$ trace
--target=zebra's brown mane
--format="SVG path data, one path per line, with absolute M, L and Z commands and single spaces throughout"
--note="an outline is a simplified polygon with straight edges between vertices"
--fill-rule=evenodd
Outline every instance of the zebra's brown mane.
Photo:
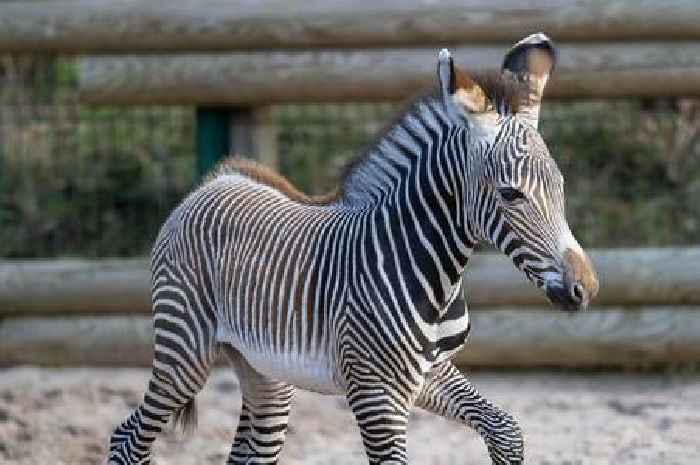
M 395 115 L 370 141 L 356 156 L 348 161 L 340 172 L 339 183 L 342 192 L 346 182 L 356 168 L 365 162 L 378 142 L 382 140 L 395 125 L 407 116 L 416 112 L 420 103 L 428 100 L 440 98 L 440 92 L 438 88 L 432 87 L 419 92 L 405 102 Z M 469 77 L 482 88 L 496 109 L 511 114 L 516 114 L 519 108 L 520 102 L 519 97 L 524 90 L 523 84 L 511 79 L 504 78 L 501 73 L 470 73 Z
M 372 136 L 359 152 L 355 156 L 351 158 L 341 167 L 339 175 L 339 186 L 345 186 L 347 180 L 356 168 L 363 164 L 369 157 L 373 149 L 382 139 L 386 137 L 390 130 L 404 118 L 408 115 L 414 113 L 419 103 L 425 100 L 436 98 L 440 93 L 437 89 L 432 88 L 426 89 L 403 102 L 392 118 L 389 119 L 373 137 Z
M 239 173 L 257 182 L 274 188 L 292 200 L 306 205 L 327 205 L 337 201 L 341 198 L 345 190 L 346 182 L 358 166 L 362 165 L 370 155 L 374 146 L 387 135 L 391 128 L 408 115 L 415 113 L 421 102 L 439 97 L 439 90 L 433 88 L 423 92 L 408 100 L 392 119 L 374 137 L 364 150 L 359 151 L 357 156 L 350 160 L 341 171 L 338 181 L 338 186 L 335 190 L 323 195 L 310 195 L 303 192 L 295 186 L 285 177 L 271 168 L 251 160 L 242 158 L 238 156 L 232 156 L 219 163 L 205 179 L 205 183 L 221 175 L 232 173 Z M 522 90 L 517 82 L 501 78 L 500 75 L 488 74 L 471 75 L 471 77 L 484 91 L 496 108 L 507 108 L 510 113 L 516 113 L 518 106 L 518 93 Z
M 521 100 L 520 96 L 527 91 L 527 87 L 521 82 L 514 79 L 505 78 L 501 73 L 479 73 L 470 75 L 474 81 L 482 88 L 490 100 L 499 111 L 505 110 L 510 114 L 516 114 L 519 110 Z
M 238 173 L 248 177 L 261 184 L 274 188 L 292 200 L 303 204 L 312 205 L 325 205 L 335 202 L 340 196 L 340 191 L 337 190 L 323 195 L 309 195 L 301 191 L 292 184 L 289 180 L 279 173 L 268 167 L 252 160 L 246 159 L 236 156 L 232 156 L 219 163 L 205 179 L 206 182 L 225 174 Z

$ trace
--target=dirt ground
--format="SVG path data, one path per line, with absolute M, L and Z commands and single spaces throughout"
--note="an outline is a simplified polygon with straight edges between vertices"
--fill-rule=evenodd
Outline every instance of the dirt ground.
M 512 373 L 478 372 L 470 376 L 482 393 L 514 413 L 520 419 L 526 438 L 526 463 L 544 465 L 631 465 L 700 464 L 700 375 L 570 374 L 546 372 Z M 102 463 L 110 430 L 139 402 L 149 371 L 140 369 L 42 369 L 26 367 L 0 370 L 0 463 L 22 465 L 89 465 Z M 365 460 L 357 429 L 343 399 L 300 392 L 296 399 L 287 443 L 281 464 L 364 464 Z M 229 370 L 221 369 L 215 372 L 199 399 L 199 427 L 193 436 L 185 438 L 171 432 L 155 444 L 155 455 L 158 465 L 224 464 L 233 434 L 240 402 L 235 378 Z M 412 464 L 489 464 L 485 449 L 479 437 L 460 425 L 417 410 L 411 420 L 409 435 L 409 453 Z

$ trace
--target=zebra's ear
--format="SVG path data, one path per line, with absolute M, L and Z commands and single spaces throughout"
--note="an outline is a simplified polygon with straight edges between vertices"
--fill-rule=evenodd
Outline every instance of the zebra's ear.
M 540 105 L 545 86 L 556 62 L 556 50 L 551 40 L 544 33 L 537 33 L 529 36 L 516 43 L 505 55 L 502 67 L 502 77 L 507 80 L 515 80 L 520 87 L 518 94 L 518 114 L 537 128 L 538 124 Z
M 492 108 L 491 103 L 485 92 L 469 75 L 455 67 L 451 54 L 447 49 L 442 49 L 439 54 L 438 59 L 438 76 L 441 95 L 448 111 L 460 111 L 466 113 L 482 113 L 487 111 Z

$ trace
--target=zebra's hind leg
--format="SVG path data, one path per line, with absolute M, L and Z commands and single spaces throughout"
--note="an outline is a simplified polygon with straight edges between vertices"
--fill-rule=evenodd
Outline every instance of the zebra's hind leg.
M 269 380 L 251 367 L 238 351 L 224 344 L 224 352 L 232 363 L 238 377 L 241 388 L 242 398 L 242 406 L 237 429 L 228 460 L 226 465 L 239 465 L 252 463 L 259 464 L 277 464 L 279 455 L 284 445 L 290 412 L 295 390 L 293 386 L 285 383 Z
M 504 465 L 511 465 L 522 464 L 524 460 L 524 444 L 522 432 L 513 416 L 483 398 L 473 386 L 449 360 L 435 368 L 431 377 L 427 380 L 415 405 L 447 418 L 459 421 L 468 425 L 474 429 L 483 437 L 493 464 Z
M 185 430 L 193 428 L 195 421 L 195 396 L 203 387 L 207 379 L 215 356 L 213 334 L 209 337 L 206 321 L 201 318 L 193 318 L 192 314 L 184 318 L 182 307 L 169 305 L 156 305 L 154 317 L 154 351 L 153 370 L 143 400 L 133 413 L 117 427 L 111 437 L 108 465 L 150 464 L 150 454 L 152 443 L 170 420 L 174 419 L 176 423 L 180 422 Z

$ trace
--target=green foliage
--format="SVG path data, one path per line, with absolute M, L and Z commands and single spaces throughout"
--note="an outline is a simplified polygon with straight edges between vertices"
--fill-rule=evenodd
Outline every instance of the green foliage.
M 646 111 L 636 102 L 553 105 L 554 110 L 544 116 L 542 131 L 552 154 L 557 160 L 566 180 L 568 218 L 573 230 L 583 243 L 589 246 L 611 247 L 620 246 L 658 246 L 696 243 L 700 229 L 700 212 L 693 199 L 693 192 L 697 193 L 700 176 L 700 145 L 697 140 L 689 140 L 684 144 L 677 143 L 689 125 L 700 131 L 700 119 L 696 116 L 697 102 L 688 103 L 685 108 Z
M 0 256 L 29 258 L 59 255 L 94 256 L 125 256 L 146 254 L 162 220 L 193 183 L 193 138 L 190 112 L 183 110 L 97 110 L 81 109 L 77 120 L 71 121 L 66 131 L 40 119 L 23 122 L 14 126 L 5 125 L 1 128 L 3 140 L 0 162 L 2 181 L 0 185 Z

